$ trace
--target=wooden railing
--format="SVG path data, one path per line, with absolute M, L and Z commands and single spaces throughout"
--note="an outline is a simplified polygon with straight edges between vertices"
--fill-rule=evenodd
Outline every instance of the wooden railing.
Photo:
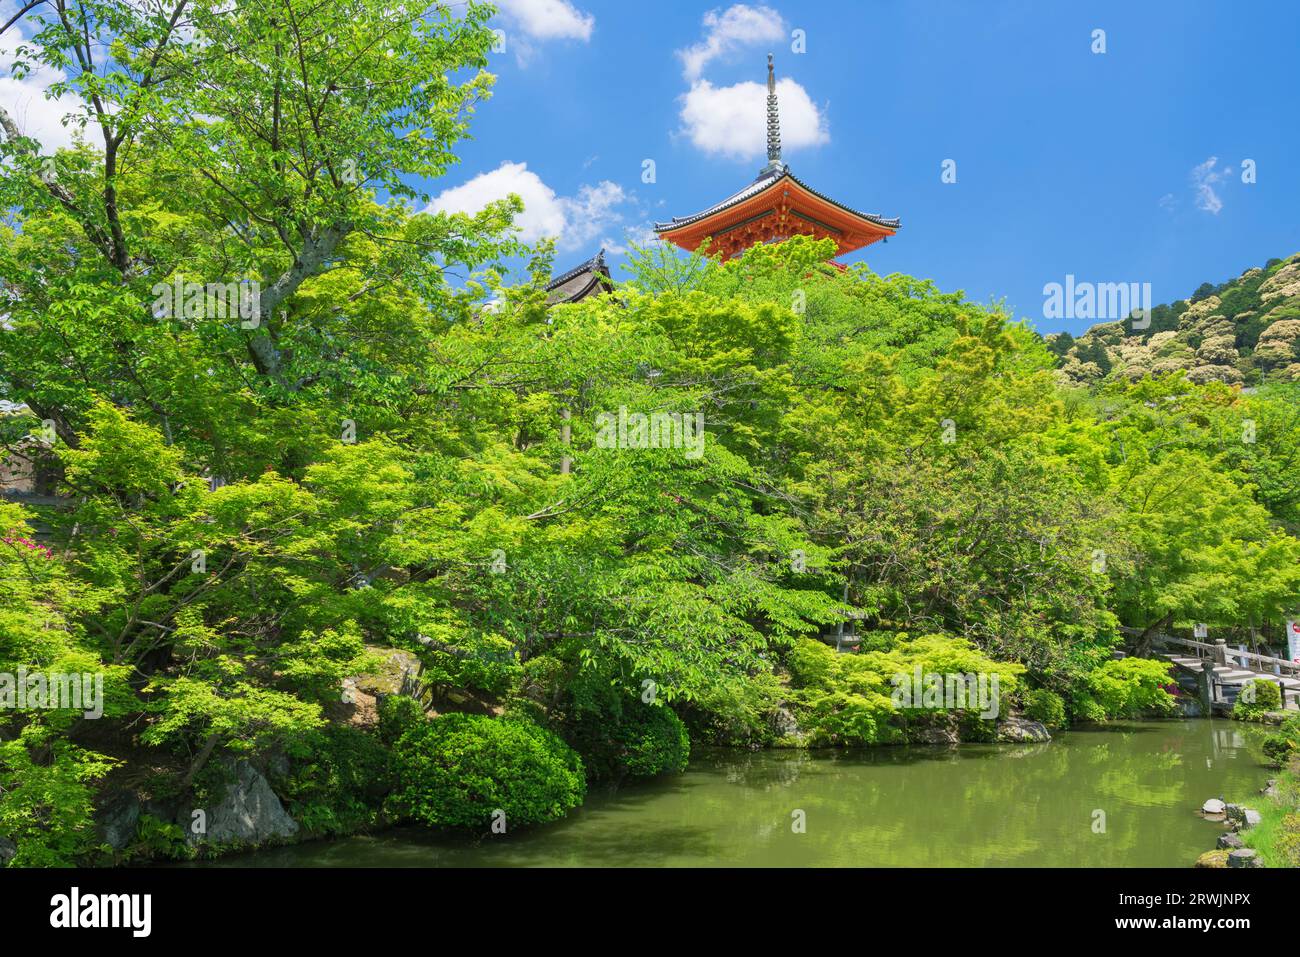
M 1163 645 L 1175 645 L 1191 649 L 1197 653 L 1197 657 L 1223 665 L 1240 664 L 1244 669 L 1266 674 L 1300 677 L 1300 663 L 1247 651 L 1242 651 L 1228 647 L 1223 639 L 1209 643 L 1159 634 L 1154 637 L 1156 643 Z

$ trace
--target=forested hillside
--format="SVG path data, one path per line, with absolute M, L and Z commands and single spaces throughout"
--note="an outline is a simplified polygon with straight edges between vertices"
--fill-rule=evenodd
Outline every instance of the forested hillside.
M 1127 321 L 1098 324 L 1076 339 L 1067 333 L 1047 336 L 1049 347 L 1060 359 L 1062 372 L 1071 382 L 1090 383 L 1111 375 L 1132 380 L 1148 375 L 1184 371 L 1190 381 L 1256 385 L 1263 381 L 1300 381 L 1300 253 L 1284 259 L 1276 259 L 1217 286 L 1205 282 L 1188 299 L 1153 307 L 1149 327 L 1136 331 Z

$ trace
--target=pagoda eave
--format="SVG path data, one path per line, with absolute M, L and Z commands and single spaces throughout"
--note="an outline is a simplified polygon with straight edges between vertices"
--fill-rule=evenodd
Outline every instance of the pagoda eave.
M 818 239 L 830 238 L 836 243 L 836 255 L 843 255 L 894 235 L 899 227 L 898 221 L 862 214 L 844 207 L 806 186 L 787 172 L 782 172 L 757 189 L 749 188 L 733 199 L 701 214 L 655 226 L 660 238 L 693 252 L 707 239 L 712 240 L 710 252 L 728 260 L 755 244 L 783 240 L 795 235 L 806 235 Z

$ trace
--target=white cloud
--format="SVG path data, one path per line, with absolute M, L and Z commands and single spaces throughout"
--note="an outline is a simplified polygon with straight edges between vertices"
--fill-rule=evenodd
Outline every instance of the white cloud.
M 705 37 L 698 43 L 677 53 L 684 63 L 684 76 L 692 83 L 699 79 L 708 63 L 717 58 L 756 44 L 780 42 L 786 35 L 785 23 L 779 13 L 769 7 L 763 6 L 752 7 L 745 4 L 735 4 L 719 14 L 717 10 L 704 14 Z
M 595 25 L 595 16 L 580 11 L 567 0 L 495 0 L 495 4 L 503 17 L 530 37 L 537 40 L 572 39 L 589 40 Z
M 531 243 L 545 237 L 556 237 L 558 249 L 569 250 L 584 247 L 597 237 L 619 225 L 623 219 L 622 207 L 632 199 L 621 186 L 608 180 L 582 186 L 574 196 L 560 196 L 524 163 L 503 162 L 497 169 L 479 175 L 461 185 L 444 191 L 432 200 L 426 211 L 441 211 L 475 213 L 492 201 L 502 199 L 512 192 L 519 195 L 524 204 L 524 211 L 516 220 L 521 240 Z
M 1217 215 L 1223 207 L 1223 202 L 1215 187 L 1228 179 L 1233 171 L 1227 166 L 1217 169 L 1218 157 L 1213 156 L 1192 169 L 1190 177 L 1196 196 L 1196 205 L 1198 209 Z
M 727 87 L 714 87 L 707 79 L 694 84 L 682 98 L 683 104 L 680 115 L 684 132 L 695 146 L 707 153 L 738 159 L 750 159 L 766 156 L 766 85 L 748 81 Z M 780 106 L 782 149 L 795 149 L 828 143 L 830 138 L 826 119 L 802 86 L 793 80 L 787 78 L 778 80 L 776 90 Z
M 52 152 L 57 148 L 71 146 L 74 140 L 75 127 L 65 127 L 61 121 L 75 106 L 74 98 L 66 97 L 56 101 L 45 98 L 45 90 L 51 85 L 67 78 L 63 71 L 35 63 L 31 72 L 21 79 L 14 78 L 9 72 L 16 54 L 16 48 L 26 39 L 18 32 L 23 24 L 14 26 L 0 38 L 0 104 L 9 114 L 22 133 L 39 141 L 46 151 Z M 5 9 L 0 15 L 1 24 L 13 13 Z
M 617 240 L 608 235 L 601 239 L 600 244 L 607 252 L 613 255 L 622 255 L 629 252 L 631 244 L 635 244 L 642 247 L 648 247 L 655 243 L 662 241 L 658 235 L 649 224 L 642 224 L 625 228 L 623 232 L 623 240 Z

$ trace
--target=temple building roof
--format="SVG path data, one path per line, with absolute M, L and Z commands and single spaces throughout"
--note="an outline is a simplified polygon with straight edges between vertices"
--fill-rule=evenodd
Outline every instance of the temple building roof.
M 894 231 L 901 226 L 900 218 L 888 218 L 855 210 L 814 189 L 790 172 L 787 166 L 777 171 L 762 174 L 751 184 L 729 197 L 703 211 L 684 217 L 673 217 L 668 223 L 655 223 L 656 232 L 666 232 L 684 227 L 724 211 L 779 184 L 783 179 L 787 179 L 811 195 L 832 205 L 844 212 L 874 225 Z
M 891 236 L 900 228 L 901 220 L 857 211 L 816 190 L 795 176 L 782 160 L 779 122 L 773 58 L 768 54 L 767 161 L 755 181 L 729 197 L 700 212 L 654 225 L 660 237 L 692 252 L 708 239 L 711 252 L 729 258 L 758 243 L 780 241 L 797 234 L 835 240 L 838 256 Z
M 602 247 L 596 255 L 566 272 L 552 279 L 546 287 L 548 306 L 577 302 L 599 292 L 614 288 L 610 271 L 605 261 L 605 251 Z

